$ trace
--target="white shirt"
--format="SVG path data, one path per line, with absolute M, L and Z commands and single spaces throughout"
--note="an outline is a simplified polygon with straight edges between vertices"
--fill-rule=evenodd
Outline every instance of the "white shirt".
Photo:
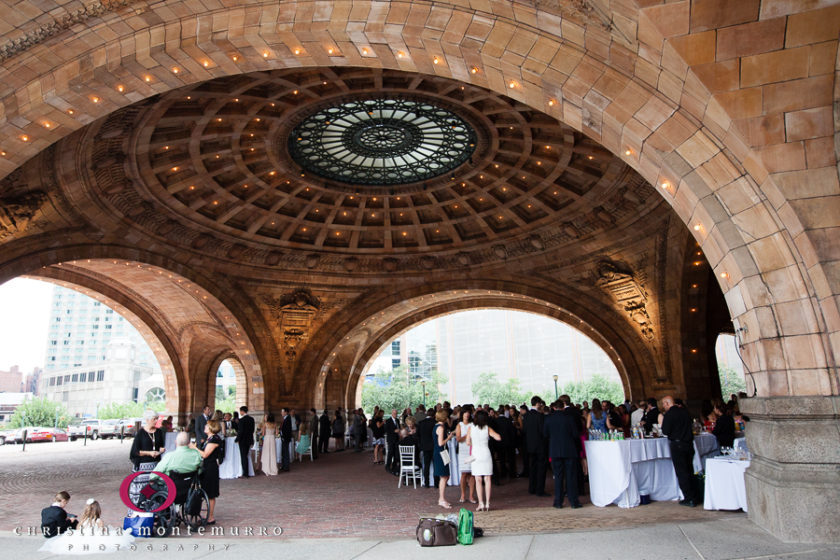
M 638 407 L 631 415 L 630 420 L 631 426 L 635 426 L 640 423 L 644 415 L 644 410 Z

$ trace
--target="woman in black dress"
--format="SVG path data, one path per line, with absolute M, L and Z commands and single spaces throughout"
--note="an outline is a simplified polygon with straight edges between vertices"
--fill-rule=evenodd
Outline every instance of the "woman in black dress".
M 198 450 L 203 459 L 203 465 L 201 475 L 201 485 L 209 500 L 209 509 L 207 523 L 209 525 L 215 524 L 215 518 L 214 514 L 215 510 L 216 498 L 220 495 L 219 488 L 219 462 L 221 458 L 221 453 L 220 446 L 224 444 L 219 432 L 221 431 L 221 426 L 219 422 L 215 420 L 209 420 L 205 428 L 205 432 L 208 436 L 203 450 Z M 190 444 L 192 448 L 197 449 L 194 444 Z
M 134 466 L 134 470 L 137 471 L 141 463 L 159 462 L 165 450 L 165 435 L 163 430 L 156 428 L 157 418 L 157 414 L 147 414 L 144 419 L 145 424 L 134 437 L 130 454 L 130 459 Z

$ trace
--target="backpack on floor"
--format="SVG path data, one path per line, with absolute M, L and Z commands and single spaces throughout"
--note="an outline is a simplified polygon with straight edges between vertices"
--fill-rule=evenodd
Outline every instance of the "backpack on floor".
M 461 508 L 458 515 L 458 529 L 457 538 L 459 543 L 463 545 L 470 545 L 473 543 L 474 533 L 474 525 L 473 523 L 474 519 L 473 512 L 464 508 Z

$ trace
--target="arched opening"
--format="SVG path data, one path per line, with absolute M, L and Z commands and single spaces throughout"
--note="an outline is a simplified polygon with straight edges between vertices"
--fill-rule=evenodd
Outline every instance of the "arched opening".
M 362 399 L 354 404 L 369 409 L 386 397 L 395 401 L 379 404 L 387 409 L 439 402 L 489 404 L 494 407 L 506 404 L 524 404 L 535 393 L 550 403 L 561 393 L 568 392 L 576 403 L 596 397 L 622 403 L 625 397 L 623 385 L 617 368 L 608 355 L 590 338 L 569 324 L 536 314 L 504 309 L 483 309 L 455 312 L 427 320 L 404 331 L 389 341 L 371 361 L 364 365 L 360 380 Z
M 734 335 L 727 333 L 721 333 L 717 338 L 715 345 L 715 351 L 721 390 L 720 398 L 726 403 L 733 395 L 737 396 L 740 392 L 747 396 L 748 383 L 746 379 L 744 365 L 741 357 L 738 338 Z
M 235 355 L 231 355 L 222 359 L 216 367 L 214 397 L 215 404 L 214 409 L 232 413 L 242 406 L 249 406 L 247 384 L 245 369 Z

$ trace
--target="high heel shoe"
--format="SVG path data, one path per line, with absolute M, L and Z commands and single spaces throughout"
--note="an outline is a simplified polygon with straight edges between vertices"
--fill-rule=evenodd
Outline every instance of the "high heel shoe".
M 483 503 L 479 503 L 478 507 L 476 509 L 477 512 L 484 511 L 485 511 L 485 507 Z

